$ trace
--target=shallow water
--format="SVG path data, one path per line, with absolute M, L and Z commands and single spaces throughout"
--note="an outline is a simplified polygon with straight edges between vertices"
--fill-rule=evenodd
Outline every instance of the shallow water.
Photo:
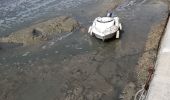
M 71 9 L 80 7 L 82 5 L 87 5 L 87 4 L 95 2 L 95 0 L 1 0 L 0 3 L 0 36 L 1 36 L 12 31 L 19 29 L 21 29 L 23 24 L 24 25 L 27 26 L 27 24 L 31 24 L 30 23 L 42 18 L 51 17 L 57 16 L 62 14 L 65 13 Z
M 49 41 L 36 46 L 25 47 L 21 47 L 9 50 L 0 51 L 0 99 L 7 100 L 52 100 L 119 100 L 119 97 L 123 89 L 130 81 L 135 83 L 136 79 L 135 67 L 139 57 L 144 47 L 150 27 L 155 23 L 159 23 L 167 13 L 167 6 L 163 3 L 156 3 L 144 2 L 141 0 L 125 0 L 125 2 L 119 6 L 117 8 L 114 12 L 120 17 L 123 25 L 123 32 L 120 40 L 112 40 L 105 42 L 89 36 L 89 34 L 77 31 L 70 33 L 66 33 L 60 34 Z M 103 1 L 101 0 L 92 2 L 91 0 L 84 1 L 79 0 L 80 2 L 73 6 L 75 2 L 72 0 L 59 1 L 59 4 L 52 0 L 44 1 L 40 0 L 30 1 L 19 0 L 18 4 L 25 5 L 28 9 L 13 15 L 28 15 L 24 20 L 24 22 L 19 22 L 18 25 L 23 25 L 20 23 L 27 23 L 27 21 L 42 17 L 41 9 L 53 9 L 57 5 L 65 10 L 67 10 L 65 14 L 73 15 L 86 27 L 91 24 L 92 19 L 99 15 L 99 13 L 93 9 L 104 10 L 98 6 Z M 55 14 L 49 14 L 50 10 L 46 12 L 51 18 Z M 21 19 L 25 17 L 17 17 L 16 20 Z M 7 2 L 3 5 L 7 5 L 8 1 L 0 1 L 1 2 Z M 81 5 L 80 10 L 75 8 Z M 18 11 L 11 8 L 14 13 Z M 84 12 L 95 12 L 91 14 Z M 63 6 L 69 3 L 70 6 Z M 20 5 L 12 8 L 18 8 Z M 13 23 L 11 20 L 9 26 Z M 35 9 L 32 13 L 31 9 Z M 9 18 L 13 18 L 12 14 Z M 8 11 L 11 9 L 7 7 Z M 31 4 L 25 4 L 27 2 Z

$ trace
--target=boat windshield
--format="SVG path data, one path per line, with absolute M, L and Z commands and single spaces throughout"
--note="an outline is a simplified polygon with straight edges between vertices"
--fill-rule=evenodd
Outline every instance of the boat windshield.
M 108 17 L 103 17 L 96 20 L 98 21 L 96 22 L 105 23 L 111 22 L 115 19 Z

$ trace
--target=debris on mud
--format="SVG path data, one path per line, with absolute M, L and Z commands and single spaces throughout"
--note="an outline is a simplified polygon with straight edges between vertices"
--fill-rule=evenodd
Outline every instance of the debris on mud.
M 10 35 L 6 37 L 2 37 L 0 38 L 0 42 L 9 43 L 23 43 L 23 45 L 27 45 L 34 44 L 38 42 L 40 42 L 48 39 L 48 38 L 53 36 L 59 33 L 66 32 L 71 32 L 79 26 L 78 22 L 74 19 L 70 17 L 66 16 L 59 16 L 61 17 L 57 17 L 53 19 L 40 23 L 37 24 L 24 29 L 18 31 L 10 34 Z
M 166 25 L 167 20 L 166 19 L 161 22 L 161 23 L 154 25 L 153 26 L 151 29 L 150 33 L 149 33 L 147 41 L 145 46 L 144 51 L 143 53 L 139 59 L 137 67 L 137 76 L 138 74 L 137 78 L 138 80 L 137 84 L 139 85 L 139 87 L 145 84 L 146 79 L 147 80 L 148 73 L 148 69 L 149 67 L 153 67 L 155 66 L 156 58 L 157 60 L 157 55 L 159 47 L 159 43 L 161 40 L 161 38 L 164 32 Z

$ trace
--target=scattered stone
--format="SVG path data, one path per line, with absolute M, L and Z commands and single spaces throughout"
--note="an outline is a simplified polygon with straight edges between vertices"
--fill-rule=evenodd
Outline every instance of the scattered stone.
M 26 56 L 31 53 L 29 52 L 24 53 L 22 56 Z
M 126 94 L 125 90 L 124 92 L 123 90 L 122 94 Z
M 52 46 L 56 43 L 54 42 L 50 42 L 50 44 L 48 45 Z
M 42 46 L 42 49 L 46 49 L 46 46 Z
M 54 52 L 57 54 L 60 52 L 56 51 Z

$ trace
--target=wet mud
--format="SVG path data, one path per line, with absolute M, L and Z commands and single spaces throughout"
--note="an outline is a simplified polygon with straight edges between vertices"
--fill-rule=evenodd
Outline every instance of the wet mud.
M 78 9 L 71 9 L 71 15 L 76 17 L 82 27 L 82 31 L 77 30 L 70 32 L 65 32 L 61 34 L 58 34 L 51 39 L 43 43 L 24 47 L 20 47 L 3 51 L 0 48 L 0 99 L 5 100 L 132 100 L 138 86 L 138 74 L 136 68 L 138 61 L 145 49 L 145 45 L 148 38 L 148 33 L 150 32 L 153 25 L 161 23 L 168 15 L 168 8 L 167 4 L 161 1 L 147 0 L 125 0 L 112 6 L 113 0 L 98 0 L 90 5 L 83 5 Z M 104 16 L 107 9 L 101 7 L 104 5 L 113 10 L 113 12 L 119 16 L 123 25 L 123 32 L 120 39 L 115 39 L 105 42 L 92 37 L 86 33 L 86 30 L 96 16 Z M 98 12 L 101 10 L 103 13 Z

